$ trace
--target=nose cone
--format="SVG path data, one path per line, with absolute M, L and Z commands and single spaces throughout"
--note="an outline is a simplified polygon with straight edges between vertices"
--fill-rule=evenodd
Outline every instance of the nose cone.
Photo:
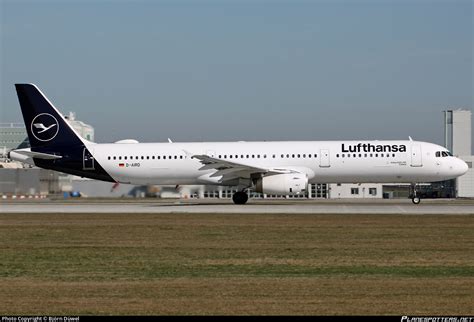
M 468 167 L 467 163 L 460 159 L 455 160 L 457 161 L 454 169 L 457 175 L 457 176 L 461 176 L 468 172 Z

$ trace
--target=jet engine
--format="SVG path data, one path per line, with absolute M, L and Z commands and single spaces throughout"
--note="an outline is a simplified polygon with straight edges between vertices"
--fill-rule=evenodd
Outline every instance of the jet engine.
M 266 176 L 258 179 L 256 183 L 256 191 L 262 193 L 266 194 L 289 195 L 297 195 L 306 192 L 308 184 L 308 179 L 306 174 L 300 173 L 291 173 L 289 174 L 281 174 Z

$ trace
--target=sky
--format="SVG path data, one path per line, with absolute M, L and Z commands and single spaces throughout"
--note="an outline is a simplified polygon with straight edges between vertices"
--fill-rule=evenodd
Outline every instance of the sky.
M 35 83 L 63 113 L 75 111 L 78 119 L 94 126 L 96 142 L 112 142 L 122 139 L 136 139 L 142 142 L 185 141 L 392 139 L 414 139 L 443 144 L 443 110 L 450 108 L 473 108 L 473 2 L 469 0 L 417 0 L 253 1 L 247 0 L 195 1 L 91 1 L 52 1 L 0 0 L 0 122 L 23 122 L 14 88 L 15 83 Z

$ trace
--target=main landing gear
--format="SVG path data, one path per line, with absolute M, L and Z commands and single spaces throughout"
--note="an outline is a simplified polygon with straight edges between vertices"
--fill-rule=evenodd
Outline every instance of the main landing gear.
M 412 184 L 411 187 L 411 197 L 413 204 L 419 204 L 421 202 L 421 198 L 417 195 L 417 188 L 416 190 L 417 185 L 416 184 Z
M 248 200 L 248 196 L 247 192 L 243 191 L 239 191 L 235 193 L 234 194 L 232 198 L 232 199 L 235 204 L 245 204 Z

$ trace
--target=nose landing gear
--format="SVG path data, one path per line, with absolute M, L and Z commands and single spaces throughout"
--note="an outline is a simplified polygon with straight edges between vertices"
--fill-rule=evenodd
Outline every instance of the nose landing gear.
M 413 204 L 414 204 L 418 205 L 421 201 L 421 199 L 417 194 L 417 186 L 416 184 L 412 184 L 411 187 L 411 194 L 410 194 Z

